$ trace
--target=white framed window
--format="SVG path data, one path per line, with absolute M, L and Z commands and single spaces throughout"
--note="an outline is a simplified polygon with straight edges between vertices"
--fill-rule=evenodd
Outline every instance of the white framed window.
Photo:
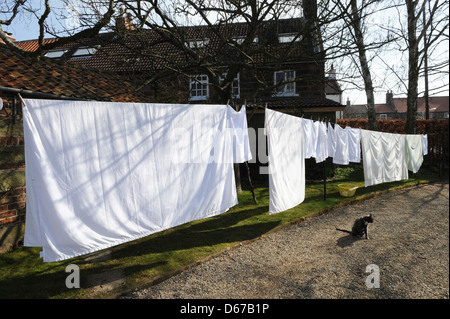
M 238 37 L 233 37 L 232 40 L 238 44 L 239 45 L 240 45 L 245 41 L 245 37 L 244 36 L 240 36 Z
M 297 33 L 284 33 L 278 35 L 279 43 L 284 43 L 299 42 L 302 40 L 302 36 Z
M 205 39 L 192 39 L 187 41 L 189 48 L 193 49 L 198 48 L 202 48 L 206 47 L 209 43 L 210 40 L 207 38 L 203 38 Z
M 387 114 L 380 114 L 380 119 L 387 119 Z
M 207 75 L 194 75 L 196 76 L 191 76 L 190 81 L 190 100 L 194 101 L 203 100 L 207 100 L 209 96 L 209 87 L 208 85 L 209 79 Z
M 95 54 L 100 47 L 98 44 L 97 46 L 91 47 L 80 47 L 75 51 L 71 57 L 71 59 L 85 58 L 90 57 Z
M 51 50 L 46 53 L 45 56 L 49 58 L 59 59 L 60 58 L 67 52 L 67 49 L 60 49 L 58 50 Z
M 236 44 L 240 45 L 245 41 L 246 37 L 244 36 L 236 36 L 238 37 L 233 37 L 232 40 L 237 43 Z M 256 37 L 253 40 L 253 44 L 257 44 L 259 41 L 259 40 L 258 36 L 254 36 Z M 235 44 L 231 43 L 229 44 L 233 45 Z
M 236 77 L 233 79 L 232 86 L 232 90 L 231 95 L 232 93 L 232 98 L 240 98 L 240 74 L 238 73 Z M 226 76 L 228 74 L 224 73 L 220 78 L 221 83 L 222 82 Z
M 276 87 L 276 95 L 279 96 L 296 96 L 296 85 L 295 81 L 296 75 L 295 71 L 276 71 L 278 72 L 274 72 L 274 84 Z M 281 85 L 280 84 L 280 83 L 286 83 Z

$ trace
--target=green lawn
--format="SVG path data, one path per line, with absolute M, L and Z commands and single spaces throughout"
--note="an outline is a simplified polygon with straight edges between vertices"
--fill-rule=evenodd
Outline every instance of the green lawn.
M 188 223 L 147 237 L 86 256 L 55 263 L 44 263 L 39 256 L 40 248 L 20 247 L 13 251 L 0 256 L 0 298 L 98 298 L 109 297 L 143 286 L 226 249 L 236 247 L 241 243 L 257 239 L 270 231 L 274 231 L 292 223 L 300 222 L 304 219 L 330 210 L 335 207 L 366 198 L 394 189 L 429 182 L 437 177 L 425 171 L 406 181 L 382 184 L 365 188 L 360 170 L 349 168 L 338 170 L 334 180 L 327 182 L 327 201 L 323 197 L 323 183 L 308 183 L 306 189 L 306 198 L 304 202 L 291 210 L 272 215 L 268 214 L 269 197 L 268 188 L 265 184 L 255 188 L 258 204 L 254 204 L 251 192 L 245 189 L 239 196 L 239 204 L 226 213 L 214 217 Z M 64 271 L 68 264 L 76 264 L 80 267 L 81 289 L 68 289 L 65 285 L 66 276 L 70 275 Z M 125 282 L 107 293 L 94 288 L 96 279 L 111 273 L 110 283 L 122 276 L 125 278 Z M 360 186 L 353 198 L 340 197 L 337 185 L 346 180 L 351 180 Z

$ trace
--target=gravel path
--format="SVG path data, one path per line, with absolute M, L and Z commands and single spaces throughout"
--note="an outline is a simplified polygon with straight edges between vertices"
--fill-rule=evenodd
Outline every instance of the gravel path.
M 345 207 L 267 235 L 261 239 L 222 254 L 150 288 L 134 292 L 124 298 L 233 298 L 237 299 L 244 298 L 328 298 L 449 298 L 449 183 L 437 183 L 414 187 L 388 193 L 376 198 Z M 375 222 L 369 228 L 370 239 L 356 239 L 342 232 L 336 231 L 335 227 L 350 229 L 354 219 L 370 213 L 375 214 Z M 379 287 L 368 288 L 366 283 L 375 285 L 377 272 L 375 268 L 366 273 L 367 265 L 377 265 L 379 272 Z

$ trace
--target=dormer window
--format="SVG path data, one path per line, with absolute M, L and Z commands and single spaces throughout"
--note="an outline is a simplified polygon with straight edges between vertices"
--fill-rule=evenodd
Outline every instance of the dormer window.
M 69 50 L 65 49 L 59 49 L 57 50 L 51 50 L 46 53 L 45 56 L 49 58 L 55 59 L 59 59 Z
M 202 48 L 206 47 L 209 43 L 210 40 L 207 38 L 203 38 L 205 39 L 198 39 L 188 40 L 187 43 L 189 47 L 189 48 L 193 49 L 198 48 Z
M 238 37 L 233 37 L 232 40 L 237 43 L 236 44 L 240 45 L 245 41 L 246 37 L 244 36 L 236 36 Z M 257 44 L 259 41 L 258 36 L 255 36 L 254 40 L 253 38 L 253 44 Z M 233 43 L 229 43 L 232 44 L 233 46 Z
M 93 56 L 97 51 L 100 47 L 98 44 L 97 46 L 91 47 L 79 47 L 71 57 L 71 59 L 87 58 Z
M 284 34 L 279 34 L 278 39 L 279 39 L 279 43 L 285 43 L 298 42 L 302 40 L 302 36 L 297 33 L 282 33 Z

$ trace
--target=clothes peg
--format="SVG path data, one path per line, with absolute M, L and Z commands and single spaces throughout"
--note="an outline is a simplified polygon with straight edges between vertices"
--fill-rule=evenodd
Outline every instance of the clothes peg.
M 26 106 L 27 108 L 27 105 L 23 99 L 20 93 L 19 92 L 18 96 L 25 108 Z

